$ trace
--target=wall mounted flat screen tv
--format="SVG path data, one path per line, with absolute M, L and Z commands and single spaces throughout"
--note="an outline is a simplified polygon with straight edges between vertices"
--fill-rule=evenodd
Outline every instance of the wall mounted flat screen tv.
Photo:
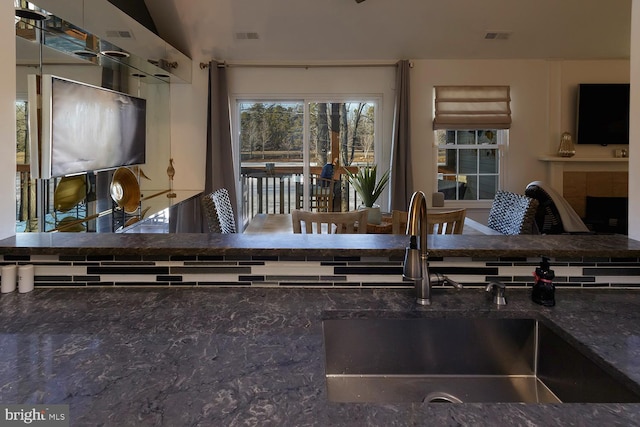
M 42 75 L 41 80 L 41 141 L 38 145 L 40 165 L 40 178 L 48 178 L 111 169 L 123 166 L 144 164 L 146 153 L 146 100 L 123 93 L 51 75 Z
M 622 83 L 611 83 L 609 84 L 580 84 L 578 92 L 577 125 L 576 140 L 578 144 L 597 144 L 601 145 L 618 144 L 629 144 L 629 119 L 630 85 Z

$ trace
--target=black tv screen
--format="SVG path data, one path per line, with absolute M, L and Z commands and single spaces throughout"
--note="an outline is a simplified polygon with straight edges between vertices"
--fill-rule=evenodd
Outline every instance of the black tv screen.
M 47 178 L 109 169 L 125 166 L 145 163 L 146 148 L 146 100 L 123 93 L 45 74 L 42 78 L 42 111 L 41 178 Z
M 629 119 L 630 85 L 622 83 L 611 83 L 609 84 L 580 84 L 578 92 L 577 125 L 576 140 L 578 144 L 597 144 L 601 145 L 618 144 L 629 144 Z

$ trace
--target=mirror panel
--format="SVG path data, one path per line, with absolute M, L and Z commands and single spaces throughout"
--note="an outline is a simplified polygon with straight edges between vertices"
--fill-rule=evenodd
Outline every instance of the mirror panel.
M 170 181 L 166 172 L 171 155 L 170 132 L 170 81 L 172 76 L 159 67 L 135 55 L 111 55 L 123 49 L 90 33 L 56 16 L 50 16 L 47 20 L 39 22 L 23 19 L 16 23 L 16 105 L 28 100 L 28 75 L 50 74 L 127 93 L 147 100 L 147 135 L 146 164 L 131 168 L 139 182 L 140 193 L 138 207 L 134 210 L 120 208 L 111 198 L 111 183 L 114 171 L 90 172 L 80 177 L 73 177 L 31 180 L 29 176 L 29 151 L 18 139 L 18 213 L 17 231 L 38 231 L 111 232 L 117 231 L 178 201 L 165 197 L 170 190 Z M 66 4 L 80 4 L 77 10 L 82 10 L 82 1 L 64 0 Z M 78 56 L 72 52 L 92 51 L 92 56 Z

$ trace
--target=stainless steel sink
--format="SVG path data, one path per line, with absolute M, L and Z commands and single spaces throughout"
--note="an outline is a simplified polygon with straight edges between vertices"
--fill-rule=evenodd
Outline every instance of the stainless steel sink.
M 611 367 L 606 367 L 588 352 L 578 348 L 543 323 L 533 319 L 444 318 L 383 319 L 349 319 L 327 320 L 323 322 L 327 387 L 329 400 L 339 402 L 522 402 L 530 403 L 589 402 L 640 402 L 640 394 L 633 383 Z

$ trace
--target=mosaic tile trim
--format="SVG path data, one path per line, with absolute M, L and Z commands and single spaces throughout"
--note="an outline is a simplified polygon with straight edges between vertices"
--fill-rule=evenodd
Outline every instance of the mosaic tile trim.
M 331 288 L 377 287 L 382 288 L 411 288 L 413 283 L 402 278 L 402 260 L 382 257 L 290 257 L 264 256 L 260 257 L 242 256 L 227 257 L 217 256 L 161 257 L 146 260 L 141 257 L 51 256 L 5 256 L 0 259 L 0 265 L 18 265 L 33 264 L 35 268 L 35 286 L 43 288 L 113 287 L 194 286 L 210 287 L 221 286 L 237 286 Z M 590 288 L 640 289 L 640 260 L 636 258 L 592 258 L 551 259 L 551 265 L 555 273 L 554 282 L 558 288 Z M 484 258 L 443 257 L 430 259 L 430 271 L 444 274 L 468 287 L 480 287 L 491 281 L 500 281 L 511 287 L 529 287 L 533 285 L 533 272 L 540 262 L 540 258 Z

